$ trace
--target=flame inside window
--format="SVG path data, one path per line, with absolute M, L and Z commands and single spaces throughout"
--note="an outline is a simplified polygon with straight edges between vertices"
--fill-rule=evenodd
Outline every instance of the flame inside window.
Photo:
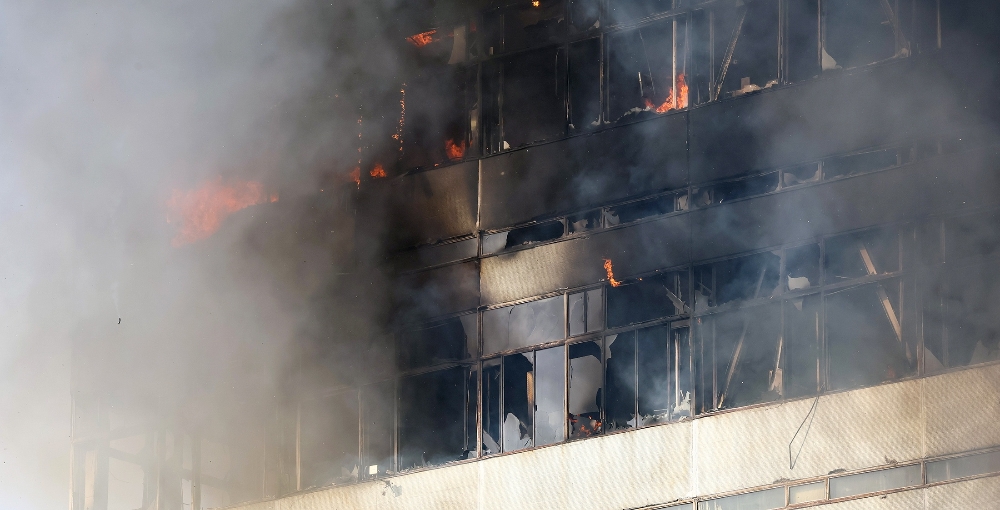
M 278 194 L 265 195 L 262 183 L 255 181 L 238 181 L 224 182 L 220 177 L 192 190 L 174 190 L 166 204 L 168 211 L 167 222 L 179 226 L 171 245 L 176 247 L 195 242 L 209 237 L 219 229 L 223 221 L 231 214 L 250 206 L 268 202 L 277 202 Z
M 438 33 L 436 29 L 421 33 L 420 33 L 407 37 L 406 40 L 418 48 L 421 48 L 437 40 L 434 36 Z
M 684 74 L 678 74 L 676 80 L 676 88 L 671 88 L 664 102 L 658 106 L 653 103 L 649 98 L 645 99 L 645 105 L 647 110 L 653 110 L 657 113 L 664 113 L 673 109 L 683 109 L 688 107 L 689 87 L 686 82 L 686 78 Z M 678 91 L 676 102 L 676 107 L 674 104 L 674 90 Z
M 455 140 L 446 140 L 445 145 L 446 156 L 451 160 L 459 160 L 463 158 L 467 147 L 468 146 L 464 140 L 456 142 Z
M 369 173 L 371 177 L 376 178 L 383 178 L 387 176 L 385 169 L 381 163 L 376 163 L 375 165 Z
M 613 272 L 613 264 L 611 259 L 604 259 L 604 263 L 603 265 L 607 275 L 608 280 L 612 287 L 617 287 L 621 285 L 621 282 L 615 279 Z

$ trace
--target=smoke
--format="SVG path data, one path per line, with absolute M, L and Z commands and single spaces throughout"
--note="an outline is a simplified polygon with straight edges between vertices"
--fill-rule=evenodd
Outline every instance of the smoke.
M 110 409 L 111 419 L 208 428 L 267 411 L 277 401 L 282 379 L 291 375 L 305 345 L 326 345 L 336 337 L 367 338 L 374 334 L 384 300 L 377 292 L 378 268 L 351 260 L 353 218 L 350 197 L 339 191 L 358 158 L 358 107 L 397 90 L 398 57 L 383 40 L 394 2 L 339 2 L 328 5 L 288 0 L 250 5 L 244 2 L 7 2 L 0 6 L 0 113 L 0 234 L 4 248 L 0 253 L 0 506 L 6 508 L 66 508 L 70 461 L 70 389 L 78 400 L 106 390 L 125 408 Z M 210 238 L 174 247 L 177 225 L 168 223 L 166 204 L 172 193 L 189 191 L 219 179 L 223 182 L 258 182 L 281 199 L 235 211 Z M 345 373 L 322 376 L 346 379 L 364 366 L 347 359 Z M 341 354 L 352 351 L 344 346 L 332 347 Z M 363 255 L 379 245 L 374 238 Z

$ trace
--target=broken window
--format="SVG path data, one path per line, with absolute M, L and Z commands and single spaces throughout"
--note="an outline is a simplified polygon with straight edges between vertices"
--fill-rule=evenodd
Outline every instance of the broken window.
M 688 99 L 687 86 L 684 75 L 685 65 L 682 37 L 674 37 L 676 28 L 678 34 L 683 34 L 683 20 L 668 19 L 639 28 L 612 35 L 609 44 L 608 82 L 609 92 L 609 120 L 617 120 L 629 115 L 644 113 L 664 113 L 671 110 L 686 108 Z
M 855 67 L 877 62 L 891 58 L 896 55 L 908 54 L 908 47 L 899 26 L 899 22 L 888 0 L 823 0 L 822 4 L 823 16 L 823 70 Z
M 785 282 L 788 290 L 793 291 L 817 286 L 820 282 L 820 248 L 818 244 L 810 244 L 802 246 L 785 249 Z
M 541 344 L 564 338 L 564 315 L 563 311 L 564 301 L 562 295 L 551 298 L 490 310 L 483 313 L 483 326 L 484 354 L 490 354 Z
M 560 48 L 548 48 L 519 55 L 506 60 L 503 65 L 501 115 L 503 139 L 503 150 L 564 136 L 566 127 L 565 88 L 565 52 Z
M 734 301 L 750 300 L 770 297 L 780 291 L 780 254 L 773 252 L 765 252 L 696 267 L 694 271 L 695 277 L 694 288 L 696 308 L 700 310 Z
M 893 273 L 900 270 L 900 247 L 898 230 L 894 228 L 882 228 L 828 238 L 825 242 L 825 261 L 826 283 L 830 284 L 851 279 Z
M 782 372 L 780 357 L 782 346 L 780 307 L 773 305 L 766 305 L 702 318 L 700 327 L 705 329 L 700 336 L 702 340 L 713 342 L 707 354 L 714 355 L 714 361 L 707 360 L 702 363 L 703 369 L 714 373 L 713 385 L 716 398 L 714 404 L 717 409 L 738 407 L 775 400 L 782 395 Z
M 826 340 L 830 389 L 846 389 L 871 386 L 911 375 L 916 367 L 916 351 L 903 327 L 902 300 L 902 282 L 896 278 L 871 284 L 846 289 L 826 294 Z
M 679 210 L 677 204 L 678 198 L 678 194 L 669 194 L 628 203 L 617 206 L 609 207 L 605 214 L 606 223 L 610 226 L 637 221 L 644 218 L 666 214 Z
M 501 452 L 501 400 L 502 364 L 500 358 L 483 361 L 482 402 L 481 418 L 482 422 L 482 447 L 484 456 Z
M 997 276 L 997 263 L 990 262 L 950 268 L 928 275 L 924 284 L 924 337 L 926 370 L 932 372 L 944 368 L 970 365 L 1000 359 L 1000 290 L 1000 280 Z
M 567 219 L 568 231 L 571 233 L 583 232 L 597 229 L 601 227 L 602 210 L 594 210 L 579 214 L 570 216 Z
M 786 44 L 783 50 L 787 54 L 786 69 L 786 75 L 789 82 L 797 82 L 818 76 L 821 72 L 821 57 L 819 53 L 819 8 L 817 0 L 792 0 L 786 3 Z
M 363 443 L 362 476 L 369 477 L 383 475 L 392 470 L 394 425 L 394 381 L 391 380 L 365 387 L 361 389 L 363 425 L 362 431 Z
M 691 415 L 691 353 L 687 326 L 667 325 L 637 330 L 637 401 L 639 420 L 639 427 L 677 419 Z
M 794 398 L 816 394 L 820 388 L 820 378 L 821 370 L 820 357 L 821 301 L 820 296 L 816 294 L 788 300 L 783 303 L 784 311 L 783 352 L 778 355 L 784 357 L 782 369 L 783 394 L 784 398 Z
M 832 158 L 823 161 L 823 172 L 826 179 L 859 174 L 897 166 L 900 162 L 900 153 L 899 149 L 892 148 Z
M 497 54 L 501 52 L 510 52 L 535 47 L 560 40 L 565 32 L 565 0 L 539 0 L 530 2 L 524 2 L 487 13 L 484 17 L 485 30 L 488 35 L 487 46 L 490 50 L 489 54 Z
M 331 484 L 356 480 L 359 473 L 359 426 L 360 422 L 358 392 L 353 390 L 341 392 L 332 396 L 302 402 L 300 409 L 300 463 L 302 488 L 323 486 Z
M 629 428 L 634 428 L 638 425 L 636 417 L 637 413 L 636 408 L 636 350 L 635 331 L 606 336 L 604 340 L 605 344 L 605 381 L 606 397 L 605 406 L 606 430 L 611 431 Z
M 981 213 L 945 220 L 945 233 L 944 243 L 947 250 L 945 254 L 946 261 L 950 264 L 963 259 L 978 260 L 1000 254 L 1000 229 L 995 228 L 1000 222 L 1000 213 L 993 212 L 989 213 Z
M 777 191 L 779 182 L 777 172 L 772 172 L 764 175 L 722 183 L 716 185 L 712 187 L 712 202 L 717 204 L 726 203 L 743 198 L 761 195 Z
M 771 87 L 778 83 L 778 63 L 779 17 L 777 0 L 728 0 L 720 3 L 713 11 L 714 53 L 714 98 L 726 95 L 739 95 Z
M 436 465 L 469 457 L 466 428 L 468 369 L 461 366 L 404 378 L 399 381 L 398 407 L 399 411 L 398 442 L 400 470 Z
M 398 368 L 405 369 L 428 366 L 444 362 L 462 360 L 478 353 L 478 334 L 477 315 L 470 314 L 427 325 L 421 328 L 408 331 L 401 334 L 398 349 Z
M 568 347 L 569 359 L 569 378 L 568 419 L 571 439 L 582 438 L 597 435 L 602 431 L 603 382 L 602 350 L 600 341 L 589 341 L 572 344 Z
M 502 447 L 505 452 L 515 451 L 533 446 L 533 413 L 535 405 L 534 392 L 534 352 L 507 355 L 502 358 L 503 370 L 503 398 Z
M 573 336 L 601 330 L 604 326 L 604 313 L 603 288 L 597 288 L 588 291 L 570 294 L 568 300 L 568 327 L 569 335 Z
M 601 0 L 569 0 L 569 12 L 571 24 L 575 31 L 581 32 L 600 27 L 600 20 Z
M 674 0 L 609 0 L 608 11 L 608 16 L 610 24 L 616 24 L 626 21 L 640 19 L 651 15 L 668 11 L 673 7 Z
M 822 173 L 818 163 L 809 163 L 786 169 L 782 171 L 782 187 L 789 187 L 801 184 L 821 181 Z
M 565 427 L 564 423 L 565 409 L 564 399 L 565 391 L 565 350 L 563 346 L 540 350 L 535 353 L 535 390 L 534 394 L 535 406 L 534 422 L 535 426 L 535 444 L 539 446 L 560 442 L 565 439 Z
M 570 129 L 577 132 L 600 126 L 601 104 L 601 38 L 594 38 L 569 45 L 569 83 Z
M 559 238 L 564 235 L 564 224 L 560 221 L 551 221 L 518 228 L 510 231 L 507 234 L 505 248 L 527 245 Z
M 660 275 L 656 275 L 643 278 L 633 283 L 609 288 L 607 303 L 608 312 L 607 317 L 608 327 L 614 328 L 680 314 L 687 312 L 688 275 L 686 271 L 679 271 Z
M 472 120 L 469 112 L 474 110 L 476 69 L 457 65 L 424 66 L 419 73 L 408 80 L 405 89 L 405 121 L 402 126 L 401 141 L 404 168 L 430 167 L 464 158 L 472 140 L 469 127 Z

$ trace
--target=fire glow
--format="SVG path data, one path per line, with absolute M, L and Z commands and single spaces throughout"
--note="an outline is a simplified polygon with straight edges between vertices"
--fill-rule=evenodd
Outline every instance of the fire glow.
M 224 182 L 220 177 L 192 190 L 174 190 L 166 204 L 168 211 L 167 222 L 173 224 L 178 224 L 178 230 L 171 244 L 176 247 L 208 238 L 220 228 L 222 222 L 231 214 L 250 206 L 268 202 L 277 202 L 278 194 L 265 195 L 263 183 L 255 181 L 236 181 Z
M 657 106 L 649 99 L 645 100 L 646 109 L 654 110 L 657 113 L 664 113 L 675 108 L 680 109 L 688 108 L 689 87 L 686 82 L 686 78 L 684 74 L 677 74 L 676 83 L 676 88 L 670 89 L 667 97 L 661 105 Z M 674 90 L 678 91 L 676 102 L 676 107 L 674 104 Z
M 429 31 L 413 35 L 406 38 L 408 42 L 419 48 L 423 47 L 435 41 L 435 35 L 437 34 L 437 30 L 431 30 Z
M 453 140 L 446 140 L 445 145 L 446 156 L 451 160 L 459 160 L 463 158 L 467 147 L 465 141 L 461 141 L 457 142 Z
M 603 265 L 607 275 L 608 280 L 612 287 L 617 287 L 621 285 L 621 282 L 615 279 L 613 272 L 613 264 L 611 259 L 604 259 L 604 263 Z
M 385 169 L 381 163 L 376 163 L 374 167 L 370 170 L 369 175 L 373 178 L 385 178 L 387 175 Z

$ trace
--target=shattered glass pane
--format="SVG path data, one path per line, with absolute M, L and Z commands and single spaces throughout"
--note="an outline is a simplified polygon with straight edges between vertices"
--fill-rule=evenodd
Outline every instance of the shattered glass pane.
M 398 429 L 399 469 L 404 470 L 440 464 L 469 457 L 466 448 L 466 387 L 468 370 L 464 366 L 402 378 L 399 383 L 399 424 Z
M 778 357 L 782 341 L 780 327 L 780 308 L 774 304 L 708 317 L 705 322 L 714 322 L 716 387 L 718 392 L 718 408 L 735 408 L 774 400 L 780 397 L 782 389 L 782 371 Z
M 567 220 L 569 233 L 584 232 L 600 228 L 601 224 L 601 210 L 596 210 L 571 216 Z
M 482 443 L 483 455 L 501 453 L 501 431 L 501 360 L 498 358 L 490 360 L 483 361 L 482 400 L 482 411 L 481 415 L 482 425 Z
M 828 294 L 826 302 L 827 332 L 826 340 L 828 356 L 830 385 L 832 389 L 846 389 L 870 386 L 910 375 L 916 370 L 915 350 L 903 335 L 900 320 L 900 281 L 889 280 Z
M 604 287 L 590 290 L 586 292 L 587 296 L 587 333 L 603 330 L 605 325 L 605 316 Z
M 483 330 L 484 354 L 489 354 L 546 343 L 564 338 L 564 330 L 563 295 L 536 301 L 487 311 L 483 313 Z
M 821 179 L 822 173 L 818 163 L 811 163 L 791 168 L 786 169 L 782 171 L 783 180 L 782 184 L 785 188 L 801 184 L 813 182 L 817 182 Z
M 503 412 L 504 416 L 502 424 L 503 452 L 515 451 L 533 446 L 533 411 L 535 406 L 534 391 L 534 352 L 509 355 L 503 358 Z
M 793 291 L 818 286 L 820 278 L 820 248 L 818 244 L 812 244 L 799 247 L 786 249 L 786 270 L 785 281 L 788 290 Z
M 685 299 L 687 291 L 687 271 L 681 271 L 643 278 L 637 282 L 608 289 L 608 327 L 614 328 L 684 313 L 687 306 Z
M 362 398 L 363 428 L 363 452 L 362 475 L 368 476 L 384 474 L 392 469 L 394 418 L 394 381 L 391 380 L 362 388 Z
M 535 444 L 539 446 L 561 442 L 565 439 L 564 423 L 565 409 L 564 401 L 565 387 L 565 350 L 563 346 L 537 351 L 535 355 L 535 399 L 536 405 L 534 418 L 535 426 Z
M 306 401 L 301 404 L 301 421 L 300 430 L 301 452 L 301 480 L 303 488 L 316 487 L 356 480 L 359 473 L 359 415 L 360 411 L 357 391 L 347 391 L 325 398 Z
M 825 241 L 826 253 L 825 259 L 826 283 L 830 284 L 845 280 L 880 274 L 886 274 L 899 271 L 900 267 L 899 234 L 895 228 L 884 228 L 829 238 Z
M 825 51 L 835 63 L 824 65 L 824 69 L 835 68 L 849 68 L 873 63 L 893 57 L 896 51 L 892 21 L 878 0 L 839 0 L 835 2 L 823 2 L 825 29 Z
M 570 337 L 582 334 L 586 332 L 586 304 L 585 302 L 586 294 L 582 292 L 568 295 L 568 329 Z
M 914 486 L 921 484 L 921 465 L 913 465 L 841 477 L 830 478 L 830 499 L 838 498 Z
M 568 418 L 571 438 L 579 438 L 588 437 L 599 434 L 602 429 L 602 419 L 601 415 L 603 386 L 602 348 L 599 342 L 591 341 L 569 345 L 569 389 Z
M 794 398 L 816 394 L 819 388 L 819 334 L 821 326 L 821 300 L 819 295 L 811 295 L 789 300 L 784 303 L 784 335 L 785 347 L 783 373 L 784 393 L 785 398 Z
M 607 430 L 612 431 L 636 427 L 636 360 L 635 331 L 605 337 L 605 361 L 606 373 L 605 384 L 607 397 L 605 407 Z

